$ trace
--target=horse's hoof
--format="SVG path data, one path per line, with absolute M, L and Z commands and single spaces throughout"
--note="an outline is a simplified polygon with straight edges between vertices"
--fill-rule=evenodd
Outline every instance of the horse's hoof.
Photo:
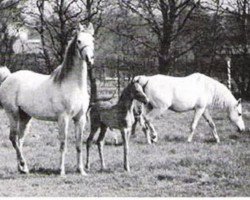
M 125 167 L 124 170 L 128 173 L 130 173 L 130 167 Z
M 27 166 L 18 166 L 18 171 L 22 174 L 29 174 L 29 170 Z
M 83 176 L 88 176 L 88 175 L 83 169 L 79 169 L 78 167 L 77 172 L 79 173 Z
M 61 179 L 62 178 L 66 178 L 66 174 L 60 174 Z
M 90 166 L 89 165 L 85 165 L 85 169 L 88 170 L 90 169 Z
M 66 175 L 65 171 L 60 171 L 60 176 L 62 177 L 66 177 Z

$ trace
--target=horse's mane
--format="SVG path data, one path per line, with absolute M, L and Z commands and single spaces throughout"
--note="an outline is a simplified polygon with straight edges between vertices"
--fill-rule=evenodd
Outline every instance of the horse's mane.
M 118 103 L 124 102 L 125 99 L 127 99 L 130 93 L 129 88 L 130 90 L 130 84 L 124 88 L 118 100 Z
M 203 76 L 205 77 L 205 84 L 209 84 L 207 85 L 207 89 L 208 87 L 212 96 L 212 99 L 211 106 L 217 106 L 221 108 L 226 108 L 232 105 L 236 100 L 229 89 L 223 84 L 218 81 L 207 76 Z
M 60 83 L 69 73 L 72 69 L 74 65 L 74 57 L 76 54 L 76 45 L 77 35 L 75 35 L 73 39 L 69 42 L 68 46 L 67 46 L 65 54 L 64 59 L 61 65 L 59 66 L 53 71 L 52 76 L 54 77 L 54 81 Z

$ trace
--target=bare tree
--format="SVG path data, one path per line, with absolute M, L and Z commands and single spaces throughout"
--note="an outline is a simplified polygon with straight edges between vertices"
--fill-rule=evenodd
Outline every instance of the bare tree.
M 250 22 L 249 24 L 250 17 L 249 10 L 250 6 L 250 2 L 247 0 L 235 0 L 237 1 L 230 0 L 227 5 L 221 8 L 227 13 L 227 23 L 225 23 L 226 28 L 227 32 L 227 37 L 229 45 L 228 45 L 231 52 L 233 58 L 232 65 L 232 73 L 235 80 L 239 88 L 241 95 L 247 98 L 250 98 L 250 71 L 249 67 L 250 63 L 250 37 L 249 33 L 250 29 Z
M 120 4 L 124 6 L 142 19 L 144 24 L 145 23 L 150 27 L 150 31 L 157 37 L 157 41 L 158 43 L 156 48 L 153 48 L 156 52 L 158 56 L 158 60 L 159 64 L 158 68 L 160 73 L 167 74 L 173 61 L 178 57 L 190 50 L 194 43 L 194 40 L 190 40 L 186 42 L 188 47 L 179 51 L 175 51 L 174 43 L 182 33 L 187 22 L 195 9 L 195 8 L 199 6 L 200 1 L 188 0 L 179 1 L 175 0 L 161 0 L 157 1 L 153 0 L 139 1 L 130 1 L 120 0 Z

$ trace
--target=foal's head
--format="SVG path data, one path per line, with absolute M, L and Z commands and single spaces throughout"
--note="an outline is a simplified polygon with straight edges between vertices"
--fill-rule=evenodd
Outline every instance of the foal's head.
M 145 104 L 147 104 L 149 101 L 148 97 L 146 95 L 143 90 L 142 86 L 137 82 L 130 82 L 126 88 L 125 88 L 122 96 L 127 99 L 133 100 L 134 99 L 135 99 Z
M 86 60 L 88 63 L 93 64 L 94 62 L 94 39 L 93 34 L 94 36 L 94 29 L 92 23 L 91 24 L 90 22 L 88 26 L 82 25 L 80 24 L 77 32 L 76 41 L 77 48 L 79 57 L 83 60 Z
M 243 130 L 244 132 L 245 128 L 244 122 L 242 116 L 242 108 L 241 99 L 239 99 L 236 104 L 230 107 L 229 110 L 229 117 L 231 121 L 235 123 L 238 128 L 238 130 L 242 132 Z

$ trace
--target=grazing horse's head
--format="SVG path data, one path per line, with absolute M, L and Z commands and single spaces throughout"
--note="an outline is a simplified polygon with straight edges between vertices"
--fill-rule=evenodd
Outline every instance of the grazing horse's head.
M 238 103 L 234 105 L 229 108 L 229 117 L 231 121 L 235 123 L 238 128 L 239 131 L 241 132 L 245 130 L 245 127 L 244 122 L 242 116 L 242 110 L 241 99 L 240 99 L 236 102 Z
M 137 82 L 132 82 L 128 84 L 127 89 L 127 95 L 131 95 L 130 96 L 131 99 L 135 99 L 145 104 L 147 104 L 149 101 L 148 97 L 146 95 L 143 90 L 142 86 Z
M 88 63 L 93 64 L 94 62 L 94 36 L 93 38 L 94 33 L 94 29 L 92 23 L 88 23 L 90 24 L 88 26 L 82 25 L 80 23 L 77 33 L 76 40 L 78 52 L 79 57 L 83 60 L 86 60 Z

